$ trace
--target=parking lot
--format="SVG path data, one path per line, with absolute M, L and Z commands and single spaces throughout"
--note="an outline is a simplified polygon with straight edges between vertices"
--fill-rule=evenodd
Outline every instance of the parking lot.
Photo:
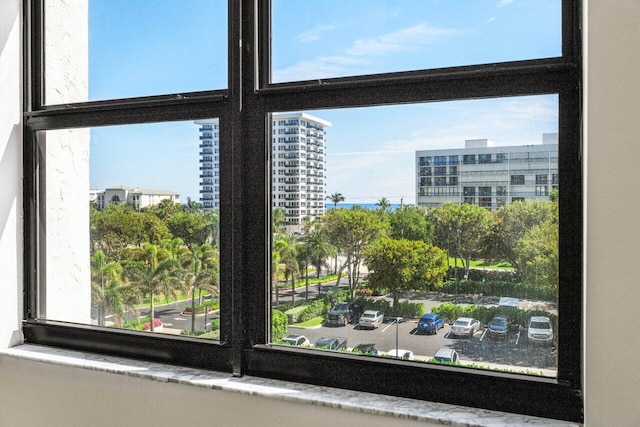
M 387 320 L 379 328 L 371 330 L 359 329 L 357 325 L 350 325 L 339 327 L 322 326 L 313 328 L 304 328 L 289 326 L 288 333 L 305 335 L 313 344 L 321 337 L 331 336 L 347 338 L 347 348 L 351 349 L 360 344 L 374 343 L 379 352 L 399 348 L 413 351 L 417 360 L 425 361 L 431 359 L 438 348 L 454 348 L 459 354 L 463 365 L 477 365 L 491 369 L 507 369 L 513 371 L 555 377 L 557 368 L 557 355 L 555 346 L 529 343 L 525 328 L 511 335 L 505 341 L 494 341 L 489 339 L 484 325 L 472 338 L 459 338 L 450 333 L 451 326 L 447 324 L 434 335 L 422 335 L 417 333 L 417 320 L 403 321 L 399 323 Z

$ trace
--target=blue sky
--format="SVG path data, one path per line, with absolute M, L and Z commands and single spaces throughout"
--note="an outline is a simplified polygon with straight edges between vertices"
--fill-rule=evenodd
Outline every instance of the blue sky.
M 560 56 L 560 0 L 367 0 L 331 1 L 273 0 L 273 82 L 299 80 Z M 308 112 L 334 123 L 327 131 L 327 193 L 342 192 L 350 203 L 373 203 L 381 197 L 412 204 L 414 197 L 414 152 L 419 149 L 464 147 L 464 139 L 487 138 L 500 145 L 541 143 L 542 133 L 557 132 L 557 95 L 544 96 Z M 226 88 L 226 0 L 156 0 L 150 1 L 90 0 L 89 55 L 90 69 L 89 100 Z M 92 129 L 91 188 L 121 185 L 180 191 L 182 200 L 198 198 L 198 126 L 188 122 L 102 128 Z

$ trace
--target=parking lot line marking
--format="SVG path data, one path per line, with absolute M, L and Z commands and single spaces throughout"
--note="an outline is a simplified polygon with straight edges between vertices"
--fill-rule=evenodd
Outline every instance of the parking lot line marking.
M 383 333 L 390 327 L 396 323 L 395 321 L 393 322 L 383 329 L 382 329 L 381 333 L 382 331 Z

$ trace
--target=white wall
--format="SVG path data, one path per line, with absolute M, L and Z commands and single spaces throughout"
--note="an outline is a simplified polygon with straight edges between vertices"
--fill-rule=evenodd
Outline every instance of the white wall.
M 590 0 L 588 4 L 586 77 L 586 110 L 587 178 L 586 343 L 586 419 L 589 426 L 640 426 L 640 334 L 628 326 L 637 324 L 640 302 L 639 268 L 640 264 L 640 200 L 637 196 L 640 185 L 640 2 L 636 0 Z
M 640 296 L 639 268 L 640 242 L 640 202 L 636 196 L 640 183 L 640 139 L 640 3 L 636 0 L 587 0 L 588 17 L 585 33 L 588 49 L 585 61 L 587 76 L 585 81 L 587 170 L 586 346 L 585 357 L 586 422 L 588 426 L 640 426 L 640 335 L 626 325 L 636 325 Z M 221 417 L 222 425 L 301 425 L 297 420 L 323 419 L 324 425 L 347 421 L 347 425 L 391 425 L 387 419 L 359 416 L 347 420 L 343 412 L 314 406 L 279 403 L 261 399 L 209 392 L 183 386 L 150 382 L 101 373 L 5 359 L 0 359 L 0 415 L 12 425 L 62 425 L 71 413 L 79 425 L 93 425 L 88 420 L 108 420 L 107 425 L 164 425 L 185 422 L 192 413 L 197 425 L 217 425 L 213 417 Z M 0 0 L 0 134 L 0 323 L 0 346 L 8 346 L 19 329 L 21 298 L 22 258 L 20 160 L 20 96 L 17 83 L 20 77 L 19 0 Z M 146 397 L 162 403 L 150 409 L 143 401 Z M 282 416 L 284 421 L 268 422 Z M 200 413 L 192 408 L 206 408 Z
M 21 340 L 19 329 L 22 312 L 21 293 L 22 271 L 22 186 L 21 181 L 22 165 L 21 76 L 21 23 L 20 2 L 16 0 L 0 0 L 0 184 L 0 347 L 10 346 Z

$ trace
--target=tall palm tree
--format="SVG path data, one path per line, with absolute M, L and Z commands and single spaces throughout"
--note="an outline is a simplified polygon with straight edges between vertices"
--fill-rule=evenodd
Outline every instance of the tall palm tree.
M 90 258 L 91 266 L 91 280 L 92 302 L 98 309 L 98 325 L 104 326 L 107 311 L 112 313 L 116 326 L 120 326 L 127 309 L 132 308 L 138 299 L 138 295 L 132 287 L 126 285 L 121 281 L 122 267 L 118 262 L 109 262 L 103 251 L 99 250 Z
M 191 261 L 185 273 L 185 281 L 187 286 L 191 291 L 191 332 L 195 333 L 195 294 L 198 289 L 202 297 L 202 291 L 207 289 L 213 296 L 218 296 L 219 284 L 219 268 L 217 252 L 208 244 L 204 244 L 195 249 L 191 256 Z
M 288 282 L 290 276 L 292 280 L 292 302 L 295 302 L 295 275 L 299 270 L 299 265 L 296 257 L 297 255 L 297 243 L 294 237 L 288 234 L 284 233 L 274 242 L 274 249 L 279 253 L 280 259 L 280 264 L 282 264 L 285 276 L 285 282 Z
M 345 201 L 345 197 L 341 194 L 343 193 L 336 192 L 326 197 L 326 199 L 330 199 L 334 204 L 334 208 L 338 207 L 337 206 L 337 203 L 344 201 Z
M 326 265 L 326 258 L 337 255 L 337 249 L 334 245 L 330 243 L 328 235 L 323 230 L 313 230 L 304 239 L 309 256 L 310 263 L 316 268 L 316 275 L 319 279 L 322 267 Z
M 163 259 L 159 258 L 159 248 L 155 245 L 147 243 L 142 248 L 138 248 L 132 252 L 135 261 L 124 264 L 124 276 L 129 279 L 134 286 L 137 286 L 141 293 L 149 296 L 150 306 L 150 331 L 154 331 L 155 308 L 154 301 L 154 297 L 171 296 L 175 297 L 179 292 L 184 291 L 186 287 L 184 282 L 181 278 L 182 265 L 179 260 L 170 257 Z

